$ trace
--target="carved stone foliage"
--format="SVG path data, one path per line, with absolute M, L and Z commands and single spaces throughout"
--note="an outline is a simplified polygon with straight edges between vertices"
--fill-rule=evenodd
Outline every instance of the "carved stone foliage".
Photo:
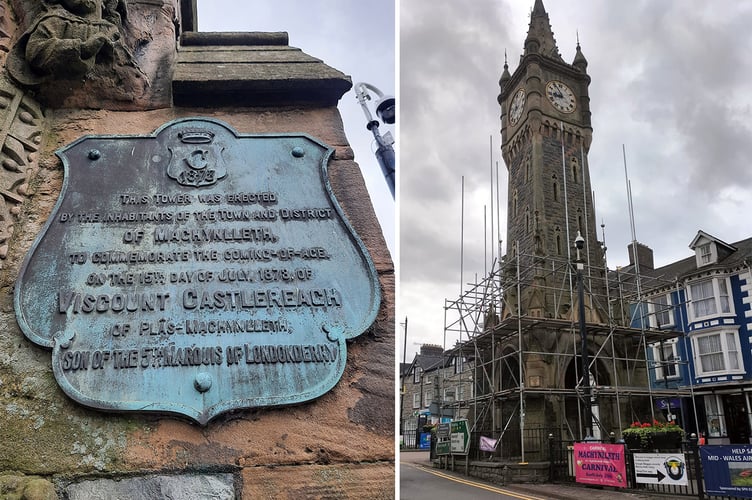
M 44 116 L 39 105 L 7 81 L 0 79 L 0 250 L 0 267 L 2 267 L 1 261 L 7 257 L 9 240 L 12 236 L 17 215 L 20 211 L 20 205 L 27 196 L 29 179 L 38 162 L 37 153 L 41 140 Z

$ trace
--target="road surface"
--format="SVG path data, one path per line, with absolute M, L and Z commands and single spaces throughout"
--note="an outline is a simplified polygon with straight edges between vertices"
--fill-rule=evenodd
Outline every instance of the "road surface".
M 470 478 L 430 466 L 427 452 L 406 452 L 400 454 L 400 500 L 460 500 L 464 499 L 483 500 L 515 499 L 520 500 L 546 500 L 542 497 L 529 495 L 509 490 L 474 478 Z

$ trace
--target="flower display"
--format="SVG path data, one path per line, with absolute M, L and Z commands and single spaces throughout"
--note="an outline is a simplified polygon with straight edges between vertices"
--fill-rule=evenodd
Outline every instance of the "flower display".
M 622 430 L 622 436 L 625 442 L 630 449 L 640 449 L 644 450 L 661 449 L 669 449 L 680 448 L 685 434 L 684 430 L 673 421 L 665 422 L 661 422 L 653 419 L 653 423 L 636 421 L 631 424 L 629 428 Z

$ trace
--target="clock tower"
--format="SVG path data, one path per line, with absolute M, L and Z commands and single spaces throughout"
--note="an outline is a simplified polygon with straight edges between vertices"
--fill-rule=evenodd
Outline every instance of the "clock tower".
M 571 64 L 564 61 L 559 52 L 542 0 L 535 0 L 523 54 L 514 73 L 510 74 L 506 60 L 500 82 L 502 152 L 508 171 L 508 212 L 506 265 L 511 270 L 519 262 L 522 283 L 519 299 L 515 290 L 506 294 L 504 316 L 520 315 L 545 318 L 573 318 L 576 299 L 568 290 L 562 294 L 568 279 L 569 266 L 576 256 L 573 243 L 579 232 L 586 242 L 580 256 L 585 265 L 587 281 L 586 316 L 588 321 L 600 322 L 604 315 L 597 296 L 601 295 L 604 274 L 603 251 L 598 241 L 587 157 L 592 137 L 591 116 L 588 89 L 590 78 L 587 73 L 587 63 L 578 43 L 575 56 Z

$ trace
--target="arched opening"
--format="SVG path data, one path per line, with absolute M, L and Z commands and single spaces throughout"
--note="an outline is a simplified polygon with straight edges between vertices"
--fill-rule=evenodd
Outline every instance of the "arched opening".
M 603 361 L 599 359 L 593 359 L 591 352 L 590 357 L 591 366 L 590 373 L 591 396 L 594 420 L 593 427 L 594 435 L 598 436 L 598 426 L 596 421 L 600 421 L 601 425 L 608 430 L 611 426 L 611 422 L 605 422 L 600 419 L 599 402 L 597 396 L 596 386 L 611 386 L 611 378 Z M 564 426 L 567 432 L 574 438 L 580 438 L 582 433 L 585 410 L 585 402 L 580 400 L 576 394 L 567 394 L 565 401 L 564 415 L 565 419 Z M 578 355 L 570 360 L 565 373 L 564 382 L 565 389 L 577 389 L 581 372 L 581 359 Z
M 580 178 L 579 173 L 579 167 L 577 159 L 573 156 L 571 159 L 571 167 L 572 177 L 573 183 L 578 183 Z
M 552 175 L 552 182 L 553 200 L 556 202 L 560 201 L 559 200 L 559 188 L 556 175 Z

